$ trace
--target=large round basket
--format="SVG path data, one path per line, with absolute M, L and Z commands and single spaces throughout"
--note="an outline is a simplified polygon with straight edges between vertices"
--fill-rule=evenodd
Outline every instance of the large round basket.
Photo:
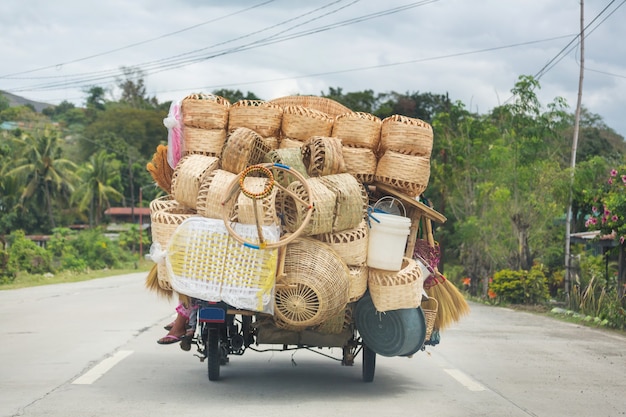
M 401 271 L 391 271 L 372 268 L 369 269 L 368 286 L 373 302 L 378 312 L 384 312 L 401 309 L 419 307 L 421 302 L 423 286 L 423 279 L 420 267 L 413 259 L 405 257 L 402 262 Z
M 270 149 L 266 145 L 261 136 L 251 129 L 244 127 L 239 127 L 231 132 L 228 137 L 224 146 L 221 156 L 221 169 L 238 174 L 250 165 L 255 165 L 263 162 L 265 155 Z
M 270 103 L 276 104 L 282 107 L 295 106 L 300 106 L 316 110 L 324 113 L 332 117 L 347 113 L 352 111 L 347 107 L 334 100 L 324 97 L 305 95 L 296 95 L 294 96 L 285 96 L 271 100 Z
M 327 244 L 336 251 L 348 266 L 356 265 L 361 265 L 366 263 L 367 257 L 369 229 L 366 220 L 361 220 L 361 223 L 355 228 L 332 233 L 327 233 L 315 236 L 315 238 Z
M 365 148 L 376 150 L 379 144 L 381 131 L 381 126 L 382 122 L 380 118 L 371 114 L 363 112 L 351 112 L 336 117 L 333 127 L 332 136 L 341 139 L 343 145 L 347 146 Z
M 349 276 L 348 268 L 338 255 L 330 248 L 322 242 L 309 238 L 298 238 L 286 246 L 284 270 L 284 276 L 278 277 L 275 294 L 275 308 L 274 312 L 277 319 L 290 326 L 302 329 L 320 324 L 343 311 L 346 306 L 348 298 Z
M 324 185 L 320 178 L 310 178 L 306 180 L 311 193 L 310 198 L 314 205 L 313 213 L 308 224 L 302 231 L 303 236 L 308 236 L 332 232 L 333 230 L 336 202 L 336 194 Z M 281 207 L 277 209 L 283 216 L 283 220 L 286 230 L 293 233 L 301 227 L 308 213 L 308 209 L 301 204 L 299 204 L 290 196 L 286 193 L 280 193 L 276 203 Z M 304 201 L 306 198 L 306 192 L 303 185 L 298 181 L 291 184 L 286 188 Z
M 302 158 L 302 154 L 300 148 L 285 148 L 270 151 L 265 156 L 264 161 L 270 163 L 276 163 L 288 166 L 298 172 L 305 178 L 309 177 L 306 171 Z M 275 180 L 280 184 L 285 187 L 295 180 L 295 176 L 289 174 L 282 171 L 278 171 L 275 176 Z
M 352 265 L 348 267 L 350 272 L 349 297 L 349 302 L 354 302 L 359 300 L 365 293 L 367 289 L 367 283 L 368 279 L 369 269 L 366 265 Z
M 333 228 L 332 232 L 339 232 L 345 230 L 352 229 L 358 226 L 366 216 L 369 197 L 365 188 L 353 175 L 346 173 L 341 174 L 329 175 L 319 177 L 321 182 L 336 195 L 336 205 L 334 215 Z
M 230 185 L 237 175 L 228 171 L 220 169 L 215 169 L 205 179 L 200 186 L 197 195 L 197 200 L 196 207 L 198 214 L 204 217 L 217 219 L 221 219 L 224 208 L 222 204 Z
M 180 203 L 195 210 L 199 188 L 205 177 L 212 171 L 218 168 L 219 164 L 219 159 L 215 157 L 197 154 L 190 154 L 180 159 L 173 173 L 171 188 L 172 196 Z
M 341 173 L 346 172 L 346 168 L 342 153 L 342 145 L 340 140 L 334 137 L 312 136 L 304 143 L 301 149 L 303 162 L 307 169 L 309 175 L 314 177 Z
M 281 129 L 284 136 L 296 140 L 305 141 L 314 136 L 330 136 L 333 124 L 333 118 L 320 111 L 301 106 L 286 106 L 284 110 Z
M 412 308 L 389 311 L 381 315 L 374 306 L 370 294 L 366 293 L 356 304 L 354 311 L 354 319 L 355 325 L 365 345 L 378 354 L 389 357 L 400 356 L 407 356 L 416 352 L 424 345 L 426 329 L 424 314 L 420 308 Z
M 192 127 L 184 127 L 183 134 L 182 155 L 193 154 L 200 154 L 218 157 L 220 156 L 226 139 L 226 129 L 204 129 Z
M 353 174 L 361 183 L 369 184 L 374 181 L 378 160 L 373 150 L 366 148 L 359 148 L 344 146 L 342 150 L 342 153 L 346 168 L 346 172 Z
M 175 200 L 165 200 L 168 202 L 160 201 L 151 203 L 151 226 L 152 240 L 157 252 L 163 253 L 167 247 L 171 237 L 181 223 L 188 218 L 193 216 L 197 216 L 195 210 L 182 206 Z M 172 290 L 170 277 L 168 273 L 164 256 L 159 256 L 160 259 L 156 260 L 158 281 L 160 287 L 166 290 Z M 156 210 L 152 211 L 152 207 L 159 208 Z
M 150 202 L 149 206 L 151 214 L 160 210 L 166 209 L 167 208 L 176 207 L 180 205 L 171 195 L 166 195 L 155 199 Z
M 430 159 L 423 156 L 406 155 L 396 152 L 387 150 L 378 161 L 375 177 L 375 180 L 388 185 L 412 197 L 420 195 L 428 186 L 430 174 Z
M 280 133 L 283 111 L 282 107 L 276 104 L 261 100 L 239 100 L 230 107 L 228 127 L 231 132 L 240 127 L 245 127 L 251 129 L 263 137 L 277 137 Z
M 382 121 L 379 153 L 388 150 L 411 155 L 417 155 L 430 158 L 433 145 L 433 131 L 431 125 L 419 119 L 398 115 L 393 115 L 386 118 Z
M 229 110 L 231 105 L 229 101 L 222 97 L 211 94 L 207 94 L 200 93 L 186 96 L 182 101 L 181 106 L 183 124 L 187 126 L 205 129 L 226 129 L 228 124 Z

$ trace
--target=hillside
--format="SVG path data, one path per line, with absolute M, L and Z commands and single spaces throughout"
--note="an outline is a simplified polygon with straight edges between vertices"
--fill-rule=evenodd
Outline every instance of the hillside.
M 23 97 L 19 96 L 0 90 L 0 94 L 4 95 L 8 99 L 10 107 L 16 106 L 25 105 L 29 104 L 33 106 L 37 112 L 41 112 L 44 108 L 49 107 L 53 107 L 54 105 L 46 103 L 39 102 L 27 99 Z

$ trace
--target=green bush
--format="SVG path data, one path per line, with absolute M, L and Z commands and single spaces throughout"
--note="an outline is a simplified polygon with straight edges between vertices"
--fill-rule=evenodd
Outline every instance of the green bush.
M 494 293 L 498 301 L 513 304 L 538 304 L 546 301 L 549 297 L 547 279 L 540 265 L 535 265 L 528 271 L 520 270 L 516 271 L 507 269 L 499 271 L 494 274 L 492 282 L 489 285 L 489 289 Z
M 93 269 L 116 268 L 132 260 L 132 254 L 120 247 L 118 243 L 106 237 L 101 229 L 97 228 L 83 231 L 77 234 L 75 239 L 72 239 L 72 244 L 76 250 L 79 257 L 86 262 L 88 268 Z
M 26 239 L 24 231 L 18 230 L 12 232 L 8 237 L 8 253 L 9 257 L 8 262 L 9 269 L 26 272 L 32 274 L 41 274 L 54 272 L 53 271 L 50 253 L 29 239 Z
M 50 252 L 54 260 L 58 265 L 59 269 L 64 270 L 69 270 L 77 272 L 82 272 L 86 270 L 88 266 L 86 261 L 81 258 L 79 251 L 71 242 L 76 239 L 78 232 L 72 230 L 68 228 L 57 228 L 53 230 L 53 234 L 48 242 L 46 249 Z

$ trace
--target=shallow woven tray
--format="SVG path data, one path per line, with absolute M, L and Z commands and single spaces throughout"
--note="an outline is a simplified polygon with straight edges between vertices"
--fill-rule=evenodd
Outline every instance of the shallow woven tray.
M 369 197 L 365 188 L 354 176 L 348 173 L 344 173 L 319 177 L 321 182 L 336 195 L 336 204 L 334 213 L 333 228 L 332 232 L 338 232 L 358 227 L 367 214 L 367 209 Z
M 240 127 L 245 127 L 251 129 L 263 137 L 275 137 L 279 135 L 282 121 L 283 110 L 281 106 L 262 100 L 239 100 L 230 107 L 228 126 L 229 130 L 232 131 Z
M 348 266 L 359 265 L 365 264 L 367 257 L 369 229 L 366 221 L 362 220 L 360 224 L 355 228 L 333 233 L 327 233 L 315 236 L 315 238 L 327 244 L 336 251 Z
M 266 153 L 270 151 L 263 140 L 261 136 L 251 129 L 244 127 L 239 127 L 230 133 L 225 143 L 221 156 L 221 169 L 237 174 L 241 172 L 250 165 L 255 165 L 263 162 Z
M 303 162 L 307 169 L 307 173 L 311 176 L 321 176 L 342 173 L 347 171 L 342 153 L 342 146 L 341 142 L 338 138 L 319 136 L 311 136 L 304 144 L 301 149 Z
M 398 115 L 393 115 L 386 118 L 382 121 L 379 152 L 384 152 L 390 150 L 404 154 L 424 156 L 430 158 L 433 145 L 433 131 L 431 125 L 419 119 Z
M 334 192 L 328 189 L 319 178 L 310 178 L 306 180 L 311 192 L 310 200 L 315 205 L 309 223 L 302 231 L 303 236 L 308 236 L 332 232 L 334 222 L 336 202 L 336 196 Z M 295 202 L 296 201 L 285 193 L 280 193 L 278 199 L 279 209 L 277 209 L 283 216 L 284 225 L 287 230 L 292 233 L 301 227 L 309 209 L 300 204 Z M 291 183 L 291 184 L 286 188 L 302 199 L 306 201 L 306 193 L 302 184 L 298 181 Z
M 220 169 L 215 169 L 206 177 L 200 186 L 197 195 L 196 207 L 198 214 L 204 217 L 217 219 L 221 219 L 224 208 L 222 203 L 230 185 L 237 175 L 228 171 Z
M 380 138 L 382 121 L 378 117 L 368 113 L 362 112 L 351 112 L 336 117 L 333 125 L 332 136 L 340 138 L 344 146 L 348 146 L 366 148 L 374 150 L 378 149 Z
M 211 94 L 207 94 L 199 93 L 186 96 L 181 103 L 182 119 L 185 126 L 207 129 L 226 129 L 228 124 L 229 110 L 231 105 L 229 101 L 222 97 Z
M 298 172 L 305 178 L 309 177 L 306 171 L 306 167 L 304 165 L 300 148 L 286 148 L 274 150 L 267 153 L 264 158 L 265 162 L 282 164 L 290 167 Z M 295 177 L 283 171 L 276 171 L 275 180 L 280 184 L 286 187 L 295 180 Z
M 359 148 L 344 146 L 342 150 L 342 154 L 346 168 L 346 172 L 353 174 L 360 182 L 367 184 L 374 182 L 378 160 L 373 150 L 366 148 Z
M 192 127 L 184 127 L 183 134 L 182 155 L 193 154 L 201 154 L 218 157 L 220 156 L 227 136 L 225 129 L 204 129 Z
M 406 155 L 392 151 L 386 151 L 378 161 L 375 177 L 375 181 L 389 185 L 402 192 L 412 197 L 420 195 L 428 186 L 430 174 L 430 159 L 422 156 Z
M 352 111 L 347 107 L 334 100 L 324 97 L 305 95 L 297 95 L 295 96 L 287 96 L 274 99 L 269 102 L 272 103 L 277 104 L 283 107 L 292 106 L 301 106 L 320 111 L 332 117 L 347 113 Z
M 208 174 L 219 167 L 219 159 L 215 157 L 198 154 L 189 154 L 180 159 L 176 167 L 172 176 L 171 192 L 173 197 L 180 203 L 195 210 L 196 206 L 198 193 L 200 185 Z
M 323 243 L 310 238 L 298 238 L 286 246 L 285 256 L 284 275 L 277 280 L 275 295 L 275 317 L 290 326 L 301 328 L 318 325 L 342 312 L 348 301 L 349 273 L 348 268 L 338 255 L 329 247 Z
M 333 118 L 320 111 L 301 106 L 286 106 L 284 110 L 281 128 L 284 137 L 288 137 L 292 139 L 304 141 L 308 140 L 311 136 L 330 136 L 333 124 Z
M 390 271 L 372 268 L 369 268 L 368 286 L 372 299 L 377 311 L 381 312 L 419 307 L 421 303 L 423 284 L 423 279 L 420 268 L 415 261 L 410 258 L 404 257 L 402 263 L 401 271 Z

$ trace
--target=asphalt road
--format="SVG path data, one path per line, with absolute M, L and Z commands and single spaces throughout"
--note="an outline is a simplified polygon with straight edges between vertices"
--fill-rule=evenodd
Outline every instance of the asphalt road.
M 353 367 L 342 367 L 339 362 L 308 351 L 263 353 L 248 351 L 222 368 L 221 381 L 209 382 L 206 365 L 190 352 L 181 351 L 177 345 L 159 346 L 154 341 L 165 333 L 161 327 L 172 319 L 176 300 L 167 301 L 143 289 L 144 273 L 83 282 L 0 292 L 0 417 L 21 416 L 85 417 L 90 416 L 168 416 L 229 415 L 317 417 L 347 415 L 384 417 L 403 416 L 474 416 L 609 417 L 626 416 L 626 336 L 566 323 L 550 318 L 501 308 L 472 304 L 472 313 L 442 334 L 441 344 L 407 358 L 378 357 L 374 383 L 362 383 L 360 354 Z M 339 348 L 317 351 L 340 359 Z

